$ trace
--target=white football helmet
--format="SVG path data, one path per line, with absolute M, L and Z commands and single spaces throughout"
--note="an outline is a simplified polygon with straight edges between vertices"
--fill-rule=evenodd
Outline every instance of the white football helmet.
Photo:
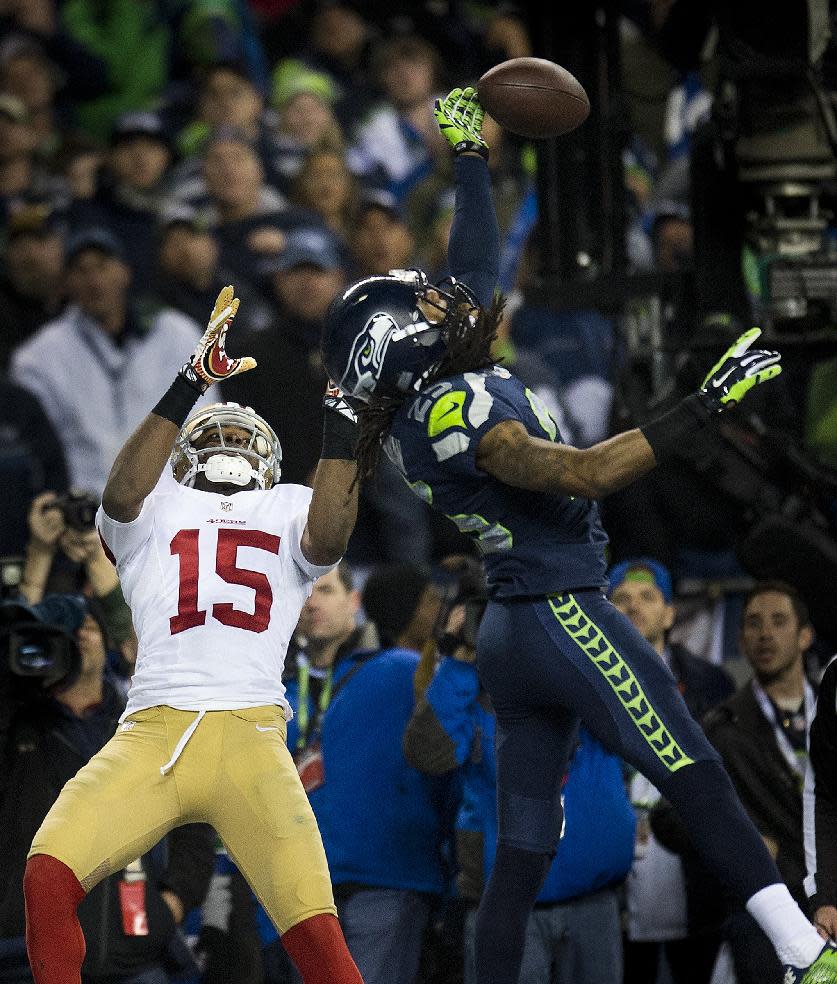
M 175 479 L 182 485 L 193 487 L 198 474 L 204 473 L 211 482 L 247 486 L 254 479 L 259 489 L 268 489 L 278 482 L 281 472 L 281 447 L 278 437 L 270 425 L 251 408 L 230 402 L 213 404 L 199 409 L 188 418 L 177 437 L 171 457 L 171 465 Z M 244 445 L 229 443 L 223 432 L 226 427 L 233 427 L 249 433 L 249 442 Z

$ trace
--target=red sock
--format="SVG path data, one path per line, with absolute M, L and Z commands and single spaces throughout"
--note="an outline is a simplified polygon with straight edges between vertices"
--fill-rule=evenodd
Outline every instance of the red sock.
M 333 914 L 323 913 L 306 919 L 295 925 L 281 937 L 284 948 L 293 961 L 302 977 L 304 984 L 363 984 L 362 978 L 349 952 L 338 920 Z
M 27 863 L 23 880 L 26 915 L 26 944 L 35 984 L 80 984 L 80 971 L 85 953 L 84 937 L 76 912 L 77 908 L 85 893 L 73 872 L 63 863 L 48 855 L 34 855 Z

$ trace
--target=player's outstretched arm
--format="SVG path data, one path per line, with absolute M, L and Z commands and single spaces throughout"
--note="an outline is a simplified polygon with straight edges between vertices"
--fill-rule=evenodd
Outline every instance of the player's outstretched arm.
M 579 449 L 530 436 L 520 421 L 507 420 L 498 424 L 483 437 L 478 447 L 476 460 L 478 467 L 507 484 L 536 491 L 556 492 L 593 498 L 601 498 L 629 484 L 649 471 L 662 460 L 687 445 L 715 414 L 736 405 L 753 388 L 776 377 L 781 371 L 779 352 L 749 348 L 761 332 L 755 327 L 742 335 L 708 373 L 698 392 L 688 397 L 666 414 L 642 427 L 625 432 L 585 449 Z
M 448 246 L 448 259 L 452 275 L 470 287 L 481 305 L 486 306 L 491 303 L 499 277 L 500 257 L 500 237 L 492 195 L 491 182 L 487 166 L 488 146 L 482 134 L 484 113 L 474 88 L 454 88 L 444 100 L 436 100 L 433 114 L 441 132 L 455 154 L 456 202 Z
M 312 499 L 301 543 L 302 554 L 313 564 L 324 566 L 335 563 L 342 558 L 356 522 L 358 502 L 357 464 L 356 459 L 357 419 L 354 411 L 339 388 L 330 380 L 323 400 L 324 416 L 323 447 L 314 478 Z
M 198 398 L 214 383 L 255 367 L 256 363 L 252 358 L 229 358 L 225 350 L 226 334 L 240 305 L 232 286 L 227 286 L 219 293 L 206 330 L 189 361 L 182 366 L 170 388 L 130 437 L 117 456 L 104 490 L 102 504 L 106 514 L 119 522 L 130 522 L 139 515 L 144 500 L 155 487 L 171 454 L 176 437 Z

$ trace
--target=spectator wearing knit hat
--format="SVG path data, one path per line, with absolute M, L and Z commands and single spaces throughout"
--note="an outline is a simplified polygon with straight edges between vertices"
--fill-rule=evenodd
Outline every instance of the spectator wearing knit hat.
M 663 950 L 675 984 L 710 980 L 720 941 L 717 924 L 720 917 L 710 896 L 718 887 L 708 881 L 690 853 L 681 857 L 661 845 L 649 827 L 648 814 L 659 801 L 659 791 L 639 773 L 633 775 L 630 785 L 631 797 L 638 814 L 637 839 L 634 862 L 627 883 L 627 916 L 625 948 L 625 984 L 655 984 Z M 657 652 L 671 671 L 693 717 L 699 720 L 708 710 L 732 694 L 735 686 L 724 671 L 666 639 L 675 617 L 672 577 L 667 568 L 652 557 L 632 557 L 614 566 L 609 573 L 609 596 L 614 605 L 622 611 Z

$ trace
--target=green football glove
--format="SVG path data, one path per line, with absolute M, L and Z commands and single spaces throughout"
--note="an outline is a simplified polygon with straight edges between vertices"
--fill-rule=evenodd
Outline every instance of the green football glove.
M 749 346 L 760 336 L 762 329 L 755 327 L 741 335 L 709 372 L 700 387 L 699 394 L 705 404 L 712 410 L 721 411 L 739 403 L 752 388 L 777 376 L 781 373 L 780 352 L 758 349 L 750 350 Z
M 484 112 L 473 87 L 453 89 L 443 101 L 436 100 L 434 106 L 434 116 L 443 135 L 457 155 L 469 151 L 478 153 L 487 159 L 489 147 L 481 135 Z

